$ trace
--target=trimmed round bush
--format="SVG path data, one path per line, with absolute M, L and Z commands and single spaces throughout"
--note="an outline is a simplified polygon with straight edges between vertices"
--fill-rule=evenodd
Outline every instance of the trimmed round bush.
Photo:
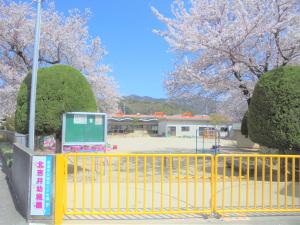
M 242 135 L 243 135 L 248 138 L 248 127 L 247 123 L 248 115 L 248 110 L 244 115 L 242 120 L 241 127 L 241 131 Z
M 251 140 L 264 146 L 279 149 L 282 153 L 286 150 L 300 150 L 300 66 L 285 66 L 266 73 L 262 76 L 256 85 L 251 101 L 248 112 L 248 132 Z
M 56 134 L 59 138 L 61 134 L 62 118 L 62 114 L 66 112 L 97 112 L 96 100 L 89 83 L 83 75 L 78 70 L 66 65 L 55 65 L 51 67 L 42 68 L 38 70 L 36 97 L 36 110 L 35 127 L 36 135 L 47 135 Z M 29 115 L 29 107 L 31 83 L 31 73 L 29 73 L 22 83 L 17 98 L 17 104 L 15 116 L 16 130 L 21 133 L 28 133 Z

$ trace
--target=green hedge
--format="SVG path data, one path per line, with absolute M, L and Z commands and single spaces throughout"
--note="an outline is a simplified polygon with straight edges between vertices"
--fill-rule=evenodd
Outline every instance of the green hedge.
M 55 65 L 55 66 L 39 69 L 37 81 L 36 106 L 36 135 L 47 135 L 56 134 L 60 136 L 62 120 L 62 114 L 66 112 L 96 112 L 97 108 L 96 104 L 96 100 L 91 88 L 85 77 L 77 70 L 69 66 L 63 65 Z M 21 85 L 17 98 L 17 106 L 15 116 L 16 130 L 21 133 L 28 133 L 29 115 L 29 100 L 31 85 L 31 74 L 28 74 Z
M 270 71 L 263 75 L 256 85 L 251 101 L 248 112 L 248 130 L 251 140 L 264 146 L 274 148 L 281 150 L 300 150 L 300 66 L 286 66 Z

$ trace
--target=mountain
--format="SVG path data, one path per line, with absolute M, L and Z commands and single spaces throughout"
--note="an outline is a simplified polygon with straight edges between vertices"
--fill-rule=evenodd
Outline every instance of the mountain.
M 184 112 L 192 112 L 194 115 L 199 114 L 210 114 L 216 112 L 216 105 L 215 101 L 209 98 L 205 98 L 201 97 L 197 98 L 181 99 L 171 99 L 155 98 L 144 96 L 131 95 L 129 96 L 124 96 L 119 105 L 120 110 L 121 110 L 127 114 L 134 114 L 138 113 L 145 114 L 152 114 L 155 112 L 164 112 L 168 115 L 173 115 L 180 114 Z

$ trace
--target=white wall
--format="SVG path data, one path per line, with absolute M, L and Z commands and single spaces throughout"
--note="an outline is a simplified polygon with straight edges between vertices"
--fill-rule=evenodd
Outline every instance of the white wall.
M 158 128 L 158 134 L 162 136 L 167 136 L 168 128 L 169 127 L 176 127 L 176 136 L 180 137 L 184 137 L 187 136 L 192 137 L 196 136 L 196 130 L 200 128 L 198 127 L 203 127 L 205 128 L 210 127 L 214 128 L 216 126 L 208 123 L 209 122 L 204 122 L 196 121 L 190 120 L 192 121 L 159 121 Z M 221 128 L 222 127 L 229 127 L 226 125 L 216 125 L 217 129 Z M 182 127 L 186 127 L 185 126 L 189 127 L 189 131 L 182 131 Z M 221 137 L 223 137 L 227 136 L 228 133 L 226 132 L 221 132 Z
M 161 136 L 166 136 L 167 134 L 167 125 L 166 121 L 159 121 L 158 124 L 158 134 Z

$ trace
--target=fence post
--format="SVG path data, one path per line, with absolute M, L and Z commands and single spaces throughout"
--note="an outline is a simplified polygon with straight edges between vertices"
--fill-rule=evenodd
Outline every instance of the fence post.
M 65 164 L 64 156 L 61 154 L 57 154 L 56 157 L 56 166 L 55 185 L 55 225 L 59 225 L 62 224 L 64 214 L 63 209 L 63 203 L 64 205 L 63 198 L 64 200 L 63 195 L 67 193 L 63 193 L 64 189 L 64 174 L 64 162 Z
M 212 215 L 215 215 L 216 213 L 216 181 L 217 163 L 217 155 L 212 155 L 211 158 L 211 205 Z

